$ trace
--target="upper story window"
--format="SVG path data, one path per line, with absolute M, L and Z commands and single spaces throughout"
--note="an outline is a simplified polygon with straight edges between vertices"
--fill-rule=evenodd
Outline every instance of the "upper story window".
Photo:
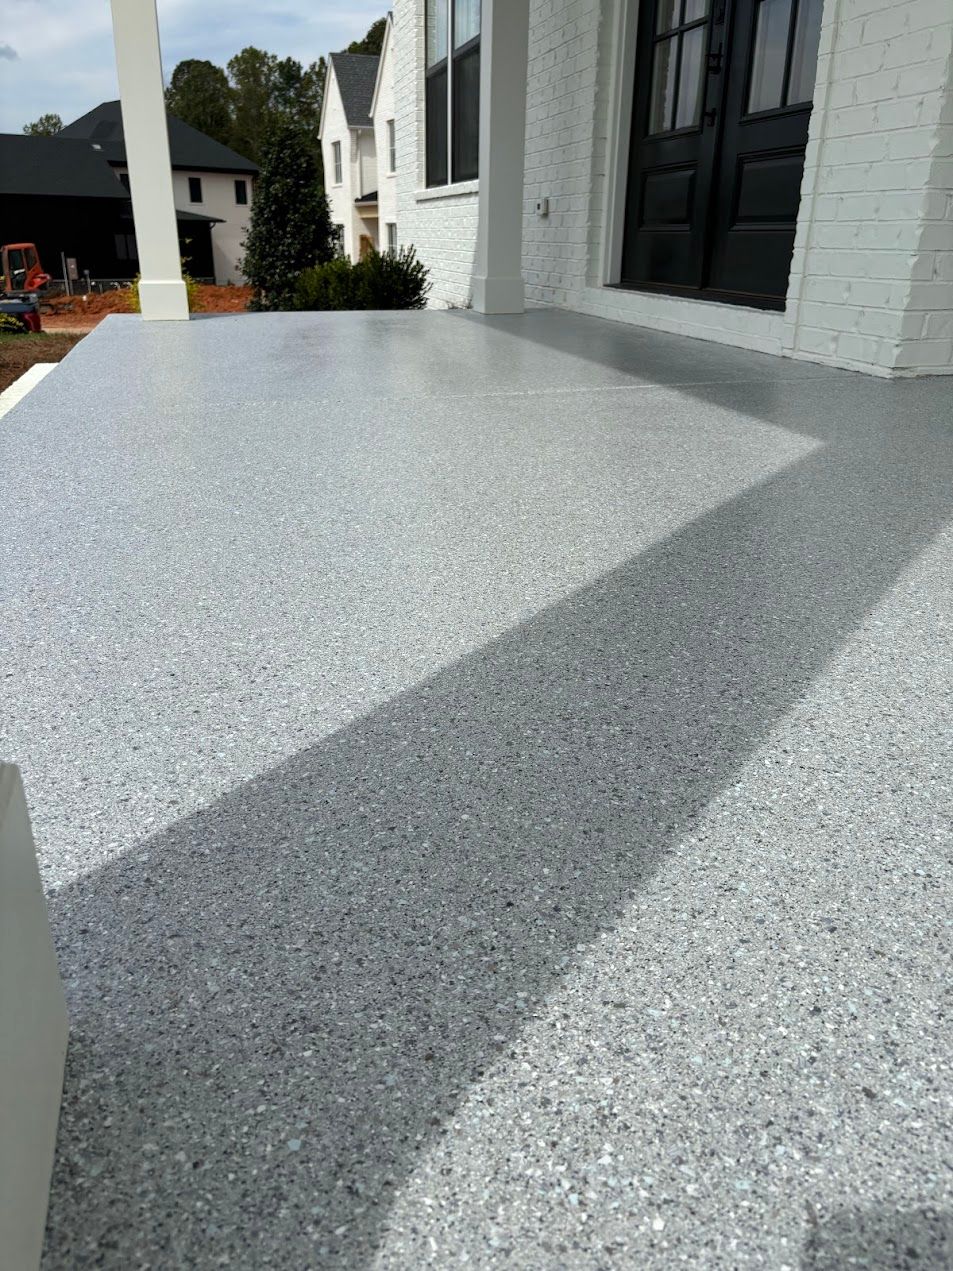
M 247 181 L 243 179 L 237 179 L 234 181 L 235 197 L 235 202 L 239 205 L 247 205 L 248 201 L 248 196 Z
M 340 140 L 332 143 L 333 164 L 334 170 L 334 183 L 339 185 L 343 182 L 342 163 L 342 148 Z
M 480 51 L 480 0 L 426 0 L 426 57 L 425 80 L 426 128 L 426 182 L 429 187 L 476 178 L 478 172 Z
M 189 177 L 188 180 L 190 202 L 195 203 L 200 203 L 203 201 L 202 192 L 202 182 L 201 178 L 195 177 Z
M 396 171 L 396 153 L 395 120 L 387 120 L 387 126 L 388 162 L 388 172 L 392 173 Z

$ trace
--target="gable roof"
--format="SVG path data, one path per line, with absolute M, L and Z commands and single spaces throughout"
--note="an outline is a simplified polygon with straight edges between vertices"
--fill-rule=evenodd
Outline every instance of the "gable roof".
M 167 112 L 170 151 L 172 168 L 214 171 L 257 173 L 258 169 L 256 165 L 236 152 Z M 110 164 L 126 164 L 126 157 L 120 100 L 103 103 L 63 128 L 58 137 L 81 138 L 97 150 Z
M 380 57 L 375 55 L 332 53 L 330 58 L 344 109 L 346 121 L 349 127 L 371 127 L 370 107 L 375 88 Z
M 0 134 L 0 195 L 37 195 L 129 199 L 129 194 L 105 160 L 84 141 L 60 136 L 46 137 L 11 134 Z
M 391 50 L 393 22 L 393 13 L 389 10 L 385 19 L 385 25 L 380 54 L 378 60 L 379 64 L 375 79 L 374 87 L 368 113 L 373 121 L 376 114 L 381 81 L 386 60 Z

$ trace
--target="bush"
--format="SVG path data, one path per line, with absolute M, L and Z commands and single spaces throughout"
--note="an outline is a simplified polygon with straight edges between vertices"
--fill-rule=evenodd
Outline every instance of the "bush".
M 187 273 L 183 272 L 182 276 L 186 287 L 188 309 L 190 313 L 202 309 L 198 294 L 198 282 Z M 141 305 L 139 293 L 139 286 L 141 275 L 136 275 L 129 286 L 129 305 L 131 312 L 141 313 Z
M 380 253 L 372 249 L 358 264 L 353 264 L 346 258 L 339 258 L 306 270 L 299 277 L 295 293 L 295 309 L 313 311 L 423 309 L 430 289 L 427 269 L 416 257 L 413 246 L 394 252 Z

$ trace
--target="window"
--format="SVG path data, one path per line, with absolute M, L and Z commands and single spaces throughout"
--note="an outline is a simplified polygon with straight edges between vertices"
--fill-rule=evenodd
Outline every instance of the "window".
M 386 223 L 387 245 L 387 250 L 392 253 L 397 251 L 397 228 L 396 223 Z
M 476 178 L 478 172 L 480 49 L 480 0 L 426 0 L 426 180 L 428 187 Z
M 342 149 L 340 141 L 334 141 L 332 146 L 334 173 L 334 183 L 340 185 L 343 179 L 342 170 Z
M 234 180 L 235 198 L 236 205 L 247 205 L 248 199 L 247 181 L 243 179 L 238 179 Z
M 202 183 L 201 178 L 195 177 L 189 177 L 188 180 L 190 202 L 195 203 L 200 203 L 203 201 L 202 194 Z
M 686 128 L 696 128 L 700 122 L 705 78 L 705 53 L 708 23 L 708 0 L 684 0 L 684 8 L 680 0 L 660 0 L 656 13 L 650 112 L 648 124 L 649 136 Z
M 339 257 L 344 255 L 344 228 L 343 224 L 332 224 L 331 229 L 331 241 L 334 251 L 334 255 Z
M 821 24 L 821 0 L 760 0 L 756 14 L 747 106 L 748 114 L 812 101 Z
M 387 120 L 387 127 L 388 159 L 388 172 L 392 173 L 396 171 L 396 153 L 395 120 Z

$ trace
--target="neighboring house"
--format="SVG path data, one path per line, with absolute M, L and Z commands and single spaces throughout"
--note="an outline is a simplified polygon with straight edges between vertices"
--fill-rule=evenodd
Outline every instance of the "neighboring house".
M 192 248 L 183 254 L 190 259 L 189 270 L 195 277 L 211 277 L 219 284 L 244 282 L 240 266 L 243 253 L 243 243 L 249 224 L 254 179 L 258 170 L 256 165 L 239 154 L 168 113 L 167 118 L 175 203 L 178 217 L 185 213 L 210 218 L 215 227 L 211 237 L 211 260 L 206 260 Z M 120 101 L 110 101 L 102 104 L 67 126 L 58 135 L 65 138 L 82 138 L 100 154 L 127 184 L 127 170 Z
M 75 260 L 80 277 L 86 274 L 97 281 L 130 280 L 139 272 L 130 197 L 116 171 L 86 141 L 58 136 L 46 137 L 0 134 L 0 242 L 35 242 L 45 270 L 55 278 L 63 278 L 63 259 Z M 191 254 L 197 278 L 212 274 L 212 217 L 181 209 L 176 212 L 180 245 L 184 254 Z
M 395 250 L 398 245 L 397 212 L 397 184 L 396 171 L 397 161 L 394 86 L 393 20 L 390 12 L 387 16 L 375 86 L 369 112 L 373 123 L 377 161 L 378 211 L 379 221 L 379 250 Z
M 434 282 L 433 300 L 504 312 L 528 300 L 774 353 L 890 375 L 953 370 L 953 27 L 949 5 L 930 0 L 655 0 L 528 0 L 519 0 L 483 0 L 471 0 L 394 0 L 398 215 L 402 241 L 414 243 Z M 499 268 L 511 245 L 518 266 Z M 505 188 L 515 183 L 520 198 L 506 202 Z M 481 219 L 491 247 L 477 241 Z
M 380 58 L 376 56 L 336 53 L 330 56 L 319 127 L 327 194 L 331 219 L 337 229 L 343 253 L 355 263 L 366 250 L 379 245 L 378 170 L 375 130 L 369 111 L 377 82 Z

